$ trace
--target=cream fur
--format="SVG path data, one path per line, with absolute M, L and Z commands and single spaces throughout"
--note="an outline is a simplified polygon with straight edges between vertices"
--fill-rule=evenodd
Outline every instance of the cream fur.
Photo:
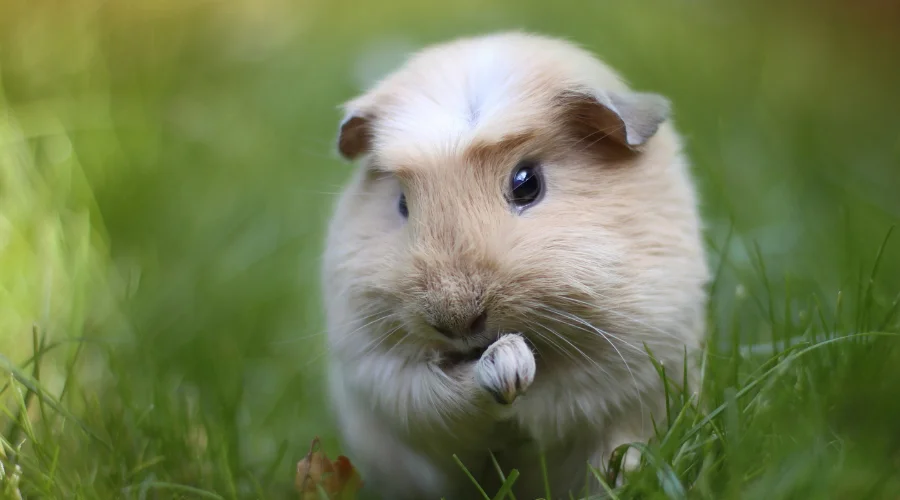
M 655 128 L 661 101 L 643 100 L 629 108 L 629 89 L 618 76 L 590 54 L 566 42 L 534 35 L 506 33 L 453 41 L 425 49 L 367 93 L 348 103 L 340 147 L 347 157 L 359 157 L 361 164 L 338 201 L 328 235 L 322 273 L 330 349 L 330 391 L 348 455 L 360 467 L 366 483 L 385 498 L 474 498 L 451 455 L 455 454 L 487 483 L 496 476 L 488 462 L 491 449 L 506 467 L 520 469 L 519 498 L 534 498 L 544 492 L 537 453 L 545 452 L 555 496 L 565 497 L 584 486 L 586 463 L 602 466 L 615 446 L 652 437 L 650 415 L 658 417 L 663 404 L 661 381 L 642 347 L 645 342 L 677 381 L 685 348 L 694 353 L 702 342 L 708 276 L 695 194 L 678 136 L 667 120 Z M 626 140 L 643 145 L 631 154 L 608 154 L 599 136 L 573 137 L 569 132 L 573 117 L 556 97 L 574 89 L 591 91 L 601 105 L 622 115 L 634 111 Z M 523 157 L 540 158 L 546 181 L 544 200 L 520 214 L 513 212 L 502 195 L 512 170 Z M 484 334 L 450 340 L 427 326 L 436 322 L 462 326 L 482 309 L 487 309 L 487 328 Z M 454 360 L 449 353 L 469 348 L 486 349 L 480 359 Z M 407 195 L 410 217 L 406 221 L 396 210 L 401 191 Z M 494 399 L 498 392 L 516 400 L 507 406 Z

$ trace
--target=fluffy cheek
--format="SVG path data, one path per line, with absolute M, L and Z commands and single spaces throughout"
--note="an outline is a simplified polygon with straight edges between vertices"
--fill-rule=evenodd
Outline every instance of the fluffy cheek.
M 361 224 L 350 218 L 345 226 L 345 233 L 334 238 L 327 253 L 326 272 L 323 278 L 326 291 L 331 299 L 348 307 L 356 317 L 366 317 L 391 315 L 393 319 L 400 319 L 397 313 L 398 305 L 402 303 L 396 270 L 403 261 L 403 237 L 397 230 L 386 227 L 388 223 L 374 219 L 367 224 Z
M 623 252 L 614 244 L 615 236 L 605 229 L 585 225 L 576 227 L 556 227 L 553 231 L 529 232 L 535 236 L 525 238 L 510 251 L 505 262 L 507 277 L 503 300 L 512 315 L 525 314 L 534 320 L 551 321 L 561 326 L 579 324 L 575 317 L 590 321 L 595 320 L 597 311 L 614 307 L 621 302 L 626 277 Z

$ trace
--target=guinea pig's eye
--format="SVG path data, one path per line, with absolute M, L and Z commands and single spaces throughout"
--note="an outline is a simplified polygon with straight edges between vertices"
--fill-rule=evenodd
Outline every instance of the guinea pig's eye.
M 399 201 L 398 209 L 400 213 L 404 218 L 408 218 L 409 215 L 407 203 L 406 199 L 405 194 L 401 194 Z
M 510 183 L 510 201 L 517 209 L 521 210 L 533 205 L 539 201 L 543 192 L 543 180 L 539 163 L 531 161 L 522 161 L 518 163 L 513 171 Z

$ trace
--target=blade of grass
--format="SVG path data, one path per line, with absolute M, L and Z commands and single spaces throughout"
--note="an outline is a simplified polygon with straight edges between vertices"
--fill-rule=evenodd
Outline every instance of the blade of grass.
M 770 375 L 778 371 L 783 369 L 785 365 L 810 352 L 823 347 L 837 342 L 854 340 L 860 337 L 865 337 L 869 336 L 876 337 L 880 336 L 895 337 L 900 337 L 900 334 L 889 332 L 866 332 L 839 337 L 826 340 L 811 346 L 807 345 L 803 348 L 805 344 L 797 344 L 783 354 L 791 350 L 802 349 L 786 357 L 780 359 L 776 364 L 735 393 L 735 399 L 739 399 L 765 380 Z M 726 405 L 722 404 L 708 414 L 686 434 L 685 440 L 695 435 L 707 424 L 724 411 Z
M 232 499 L 238 498 L 238 491 L 237 482 L 235 479 L 232 468 L 230 466 L 230 462 L 227 456 L 228 452 L 227 448 L 222 447 L 218 452 L 217 457 L 223 474 L 227 480 L 228 491 Z
M 132 477 L 145 470 L 156 465 L 165 462 L 165 457 L 160 455 L 146 460 L 145 460 L 133 467 L 131 471 L 128 472 L 128 476 Z
M 682 407 L 680 412 L 676 416 L 674 420 L 670 425 L 670 429 L 676 428 L 680 425 L 683 420 L 685 420 L 689 410 L 693 408 L 692 404 L 687 404 Z M 672 434 L 671 432 L 666 434 L 660 443 L 660 447 L 664 448 Z M 690 396 L 689 403 L 691 403 L 693 399 L 693 396 Z
M 543 480 L 545 488 L 545 500 L 551 500 L 551 492 L 548 475 L 548 471 L 546 465 L 546 458 L 543 452 L 540 455 L 540 463 Z
M 95 440 L 111 451 L 113 447 L 90 428 L 45 392 L 39 389 L 39 384 L 32 380 L 30 376 L 24 373 L 16 367 L 4 356 L 0 353 L 0 369 L 12 375 L 14 379 L 27 389 L 33 391 L 53 409 L 58 413 L 67 419 L 75 423 L 87 434 Z
M 55 446 L 53 457 L 46 479 L 45 484 L 45 488 L 48 492 L 52 491 L 53 487 L 56 483 L 57 472 L 58 468 L 61 449 L 59 446 Z
M 41 357 L 47 354 L 51 351 L 57 348 L 70 343 L 80 343 L 92 341 L 93 340 L 83 337 L 79 337 L 77 338 L 65 339 L 47 344 L 42 347 L 38 353 L 34 353 L 21 364 L 21 368 L 23 369 L 27 368 L 33 364 L 37 358 Z M 0 396 L 7 389 L 8 384 L 5 384 L 0 390 Z M 65 384 L 64 387 L 60 394 L 60 401 L 65 393 Z M 68 383 L 68 377 L 65 382 Z M 72 365 L 71 361 L 68 365 Z M 72 370 L 67 370 L 68 372 Z
M 668 463 L 660 459 L 652 449 L 642 443 L 632 443 L 625 446 L 636 448 L 641 454 L 641 456 L 646 458 L 651 466 L 655 467 L 657 471 L 657 476 L 665 492 L 669 498 L 686 499 L 686 492 L 684 486 L 679 479 Z
M 757 241 L 753 241 L 753 245 L 755 258 L 754 265 L 756 268 L 765 289 L 766 295 L 768 300 L 767 311 L 771 329 L 771 340 L 773 347 L 773 353 L 778 354 L 777 344 L 779 333 L 779 326 L 776 319 L 774 301 L 774 294 L 768 277 L 767 270 L 761 249 Z
M 692 396 L 690 392 L 691 388 L 691 380 L 689 376 L 688 368 L 690 361 L 688 353 L 687 346 L 684 346 L 683 350 L 682 371 L 682 386 L 680 389 L 682 407 L 687 405 Z M 666 390 L 666 397 L 668 398 L 669 394 Z
M 889 309 L 879 327 L 878 330 L 882 331 L 886 330 L 889 325 L 893 321 L 894 317 L 900 308 L 900 295 L 899 293 L 892 303 Z
M 731 245 L 732 238 L 734 234 L 734 226 L 733 221 L 729 224 L 729 229 L 722 246 L 720 261 L 719 262 L 710 285 L 709 296 L 715 297 L 722 276 L 727 263 Z
M 896 226 L 891 226 L 888 230 L 877 252 L 875 260 L 868 280 L 865 285 L 865 290 L 862 304 L 859 305 L 862 309 L 862 318 L 859 327 L 861 331 L 868 329 L 869 317 L 872 306 L 875 279 L 879 270 L 884 254 L 885 249 Z
M 501 480 L 505 483 L 507 478 L 503 472 L 502 468 L 496 458 L 492 450 L 489 454 L 493 465 L 497 473 Z M 508 494 L 512 500 L 516 500 L 516 496 L 510 490 Z
M 465 466 L 455 453 L 452 455 L 453 459 L 471 481 L 478 490 L 482 497 L 486 500 L 491 500 L 491 499 L 471 473 Z
M 793 324 L 791 300 L 791 291 L 789 275 L 784 275 L 784 299 L 783 322 L 783 330 L 782 339 L 784 347 L 786 348 L 790 347 L 790 340 L 793 333 Z
M 18 386 L 14 386 L 12 391 L 17 407 L 13 423 L 15 432 L 10 432 L 10 443 L 21 443 L 19 436 L 24 433 L 25 438 L 35 443 L 36 441 L 31 421 L 28 417 L 25 397 L 27 396 L 27 387 L 25 396 Z
M 508 476 L 498 491 L 493 500 L 500 500 L 504 499 L 508 496 L 514 499 L 516 498 L 512 494 L 512 488 L 515 482 L 519 478 L 519 473 L 517 469 L 513 469 Z
M 36 392 L 28 388 L 25 394 L 17 415 L 10 423 L 10 428 L 7 434 L 9 435 L 12 442 L 18 441 L 19 435 L 23 430 L 26 423 L 24 420 L 29 420 L 28 409 Z M 32 369 L 32 378 L 39 383 L 40 375 L 42 344 L 37 326 L 32 324 L 32 346 L 34 363 Z
M 66 376 L 58 400 L 63 401 L 73 379 L 74 369 L 83 350 L 84 346 L 84 342 L 79 342 L 76 347 L 76 351 L 69 362 L 66 367 Z
M 609 497 L 610 500 L 619 500 L 619 497 L 603 477 L 597 469 L 589 465 L 589 469 Z

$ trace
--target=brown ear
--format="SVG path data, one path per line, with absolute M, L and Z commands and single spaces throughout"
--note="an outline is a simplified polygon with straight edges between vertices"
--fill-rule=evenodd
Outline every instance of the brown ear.
M 667 99 L 657 94 L 632 92 L 606 92 L 578 91 L 565 94 L 563 99 L 568 113 L 585 141 L 591 141 L 596 144 L 612 141 L 616 145 L 634 152 L 638 152 L 645 143 L 655 135 L 659 128 L 670 116 L 670 104 Z
M 364 113 L 350 110 L 346 113 L 344 118 L 341 122 L 339 130 L 338 143 L 338 149 L 343 158 L 349 160 L 354 160 L 362 154 L 367 153 L 371 148 L 371 117 Z

